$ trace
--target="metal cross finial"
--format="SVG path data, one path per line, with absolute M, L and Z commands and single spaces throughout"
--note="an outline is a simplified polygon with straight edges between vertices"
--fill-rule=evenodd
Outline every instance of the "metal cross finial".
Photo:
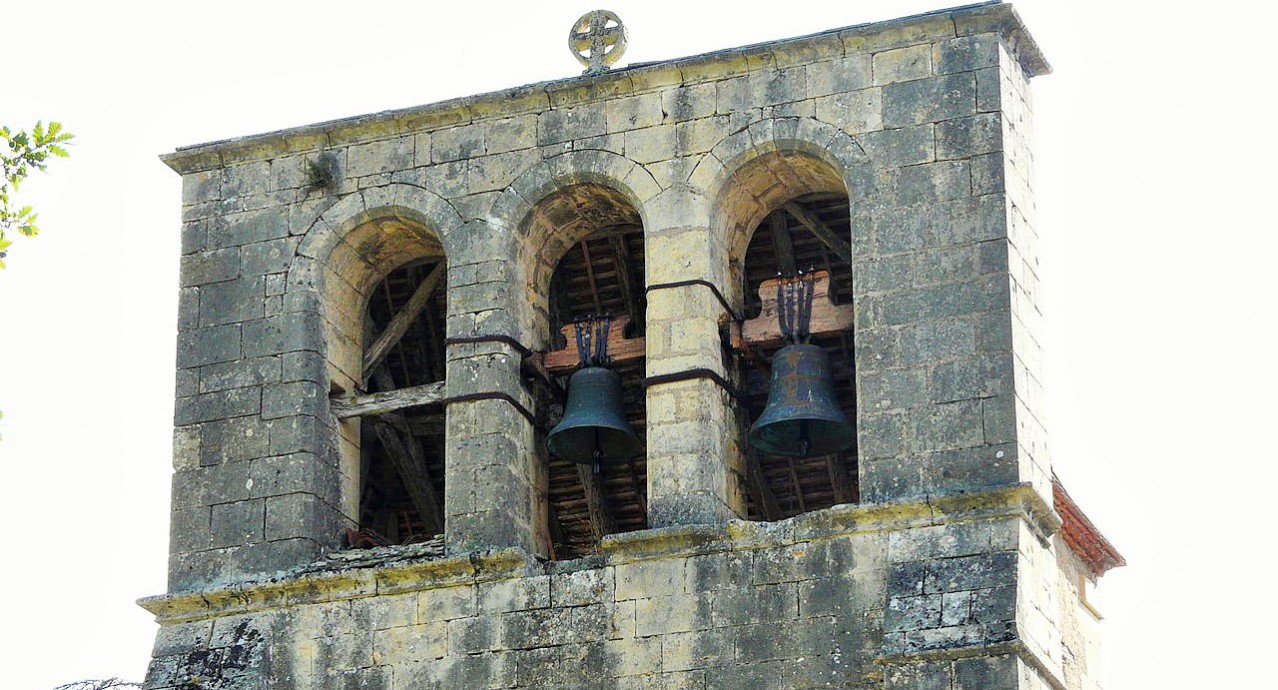
M 605 71 L 620 59 L 627 46 L 627 31 L 617 15 L 609 10 L 595 10 L 584 15 L 577 20 L 570 31 L 569 46 L 574 56 L 581 64 L 586 66 L 585 74 L 597 74 Z

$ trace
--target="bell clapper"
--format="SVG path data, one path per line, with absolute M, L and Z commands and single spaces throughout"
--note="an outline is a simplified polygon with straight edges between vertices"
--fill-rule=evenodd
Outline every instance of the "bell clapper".
M 594 432 L 594 448 L 592 454 L 593 465 L 592 469 L 594 475 L 599 475 L 601 472 L 602 450 L 599 429 L 595 427 Z

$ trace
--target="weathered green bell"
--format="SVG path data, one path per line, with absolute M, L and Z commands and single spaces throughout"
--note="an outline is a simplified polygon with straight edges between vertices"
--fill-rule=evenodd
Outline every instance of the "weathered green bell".
M 845 415 L 835 395 L 830 365 L 827 355 L 820 347 L 808 344 L 791 344 L 780 349 L 772 358 L 770 391 L 766 407 L 749 431 L 748 436 L 750 445 L 764 452 L 783 456 L 802 457 L 835 453 L 851 445 L 855 440 L 855 428 Z
M 645 445 L 626 420 L 623 409 L 622 384 L 621 378 L 614 370 L 597 366 L 586 366 L 575 372 L 569 379 L 567 402 L 562 420 L 547 435 L 547 446 L 550 452 L 563 459 L 579 463 L 613 463 L 627 461 L 643 452 Z

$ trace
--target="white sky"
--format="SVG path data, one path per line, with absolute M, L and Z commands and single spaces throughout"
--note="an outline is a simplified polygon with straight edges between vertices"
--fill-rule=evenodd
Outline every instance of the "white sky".
M 568 27 L 594 2 L 165 2 L 66 2 L 50 5 L 18 0 L 4 19 L 57 16 L 47 33 L 36 25 L 6 27 L 0 123 L 26 128 L 38 118 L 61 120 L 78 136 L 72 154 L 22 190 L 41 215 L 42 237 L 16 241 L 0 280 L 0 527 L 7 536 L 0 548 L 0 688 L 40 690 L 84 677 L 142 678 L 155 627 L 133 599 L 164 591 L 179 240 L 180 182 L 155 156 L 180 146 L 460 96 L 580 73 L 565 44 Z M 1208 3 L 1023 0 L 1015 4 L 1057 71 L 1035 80 L 1037 179 L 1050 424 L 1057 471 L 1080 504 L 1132 563 L 1101 581 L 1108 688 L 1274 688 L 1256 667 L 1278 647 L 1278 539 L 1271 528 L 1278 455 L 1273 446 L 1278 339 L 1274 262 L 1278 257 L 1274 121 L 1278 60 L 1267 32 L 1278 23 L 1278 6 L 1271 2 Z M 608 4 L 630 28 L 631 47 L 622 64 L 669 58 L 936 9 L 945 0 L 725 2 L 615 0 Z

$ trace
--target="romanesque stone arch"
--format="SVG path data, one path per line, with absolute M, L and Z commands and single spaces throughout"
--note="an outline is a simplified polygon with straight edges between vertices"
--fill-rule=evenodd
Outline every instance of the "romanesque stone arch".
M 567 199 L 576 194 L 584 201 L 596 202 L 603 208 L 618 209 L 624 206 L 633 208 L 641 225 L 647 227 L 646 204 L 662 190 L 649 172 L 629 158 L 604 150 L 583 150 L 569 152 L 546 159 L 523 173 L 503 191 L 492 207 L 488 223 L 506 229 L 520 238 L 516 248 L 515 267 L 518 283 L 524 288 L 526 310 L 521 319 L 521 336 L 532 349 L 544 348 L 543 336 L 550 278 L 556 264 L 565 251 L 585 236 L 573 231 L 557 231 L 552 209 L 556 208 L 556 200 Z

